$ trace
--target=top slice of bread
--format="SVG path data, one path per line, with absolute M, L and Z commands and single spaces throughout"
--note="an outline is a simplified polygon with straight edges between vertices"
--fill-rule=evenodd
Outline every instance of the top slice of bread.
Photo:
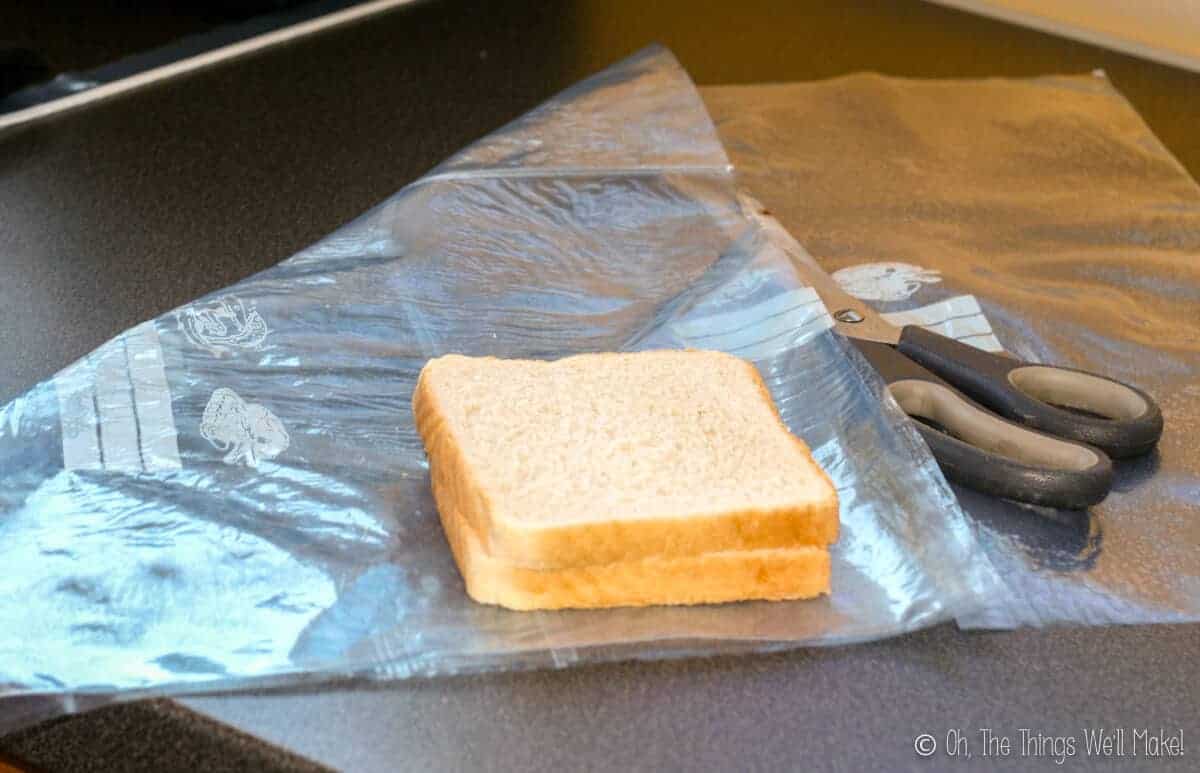
M 422 371 L 412 400 L 417 427 L 425 443 L 442 508 L 448 506 L 465 518 L 492 556 L 527 568 L 559 568 L 627 561 L 654 555 L 681 556 L 717 551 L 828 544 L 838 537 L 838 503 L 834 488 L 805 445 L 782 422 L 766 387 L 753 364 L 721 352 L 674 351 L 586 354 L 555 361 L 509 360 L 448 355 L 429 361 Z

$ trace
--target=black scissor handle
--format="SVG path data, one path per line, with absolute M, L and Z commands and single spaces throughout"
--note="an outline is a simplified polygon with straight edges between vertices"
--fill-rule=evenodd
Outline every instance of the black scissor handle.
M 1031 504 L 1080 510 L 1102 501 L 1112 486 L 1113 468 L 1109 458 L 1095 448 L 1040 433 L 1012 423 L 980 407 L 930 371 L 885 344 L 851 339 L 885 380 L 892 395 L 907 415 L 921 420 L 916 425 L 948 479 L 983 493 Z
M 905 326 L 898 347 L 900 351 L 986 407 L 1007 418 L 1048 434 L 1094 446 L 1114 458 L 1123 458 L 1144 454 L 1153 448 L 1163 433 L 1163 420 L 1160 408 L 1148 394 L 1130 385 L 1083 371 L 1028 363 L 987 352 L 916 326 Z

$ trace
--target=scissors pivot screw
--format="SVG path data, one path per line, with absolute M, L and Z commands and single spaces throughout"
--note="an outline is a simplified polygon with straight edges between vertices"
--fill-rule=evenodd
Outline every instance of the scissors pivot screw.
M 836 311 L 832 316 L 839 321 L 845 323 L 859 323 L 864 321 L 864 315 L 853 309 L 848 308 Z

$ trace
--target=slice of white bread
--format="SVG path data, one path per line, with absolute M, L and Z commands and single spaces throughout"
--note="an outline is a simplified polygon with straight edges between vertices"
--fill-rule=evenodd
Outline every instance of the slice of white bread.
M 830 555 L 826 548 L 811 546 L 743 551 L 735 550 L 713 552 L 698 556 L 671 557 L 657 556 L 616 563 L 560 569 L 533 569 L 516 566 L 489 555 L 468 522 L 452 509 L 439 507 L 439 515 L 469 596 L 475 601 L 520 610 L 717 603 L 746 600 L 777 600 L 810 598 L 830 592 Z
M 705 553 L 826 545 L 837 538 L 838 504 L 835 490 L 808 450 L 784 425 L 754 365 L 721 352 L 666 351 L 577 355 L 553 362 L 446 356 L 431 360 L 422 371 L 413 398 L 416 424 L 428 452 L 438 508 L 458 513 L 477 535 L 486 554 L 513 566 L 548 569 L 624 563 L 647 557 L 698 556 Z

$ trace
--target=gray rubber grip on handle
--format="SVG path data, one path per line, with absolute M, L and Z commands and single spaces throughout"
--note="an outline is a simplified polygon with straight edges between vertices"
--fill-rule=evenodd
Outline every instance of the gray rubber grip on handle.
M 886 344 L 851 339 L 884 379 L 897 402 L 908 415 L 929 422 L 916 425 L 948 479 L 982 493 L 1026 503 L 1069 509 L 1082 509 L 1102 501 L 1111 488 L 1113 473 L 1111 460 L 1097 449 L 1030 430 L 988 412 L 938 377 Z
M 1127 384 L 1078 370 L 1033 364 L 986 352 L 916 326 L 908 326 L 903 329 L 898 347 L 901 352 L 984 406 L 1009 419 L 1049 434 L 1094 446 L 1115 459 L 1145 454 L 1155 446 L 1162 434 L 1163 420 L 1160 408 L 1148 394 Z
M 1113 473 L 1111 459 L 1096 449 L 1029 430 L 985 411 L 949 387 L 922 380 L 908 380 L 889 384 L 890 390 L 907 415 L 932 421 L 945 431 L 918 422 L 918 429 L 949 479 L 986 494 L 1038 505 L 1070 509 L 1081 509 L 1097 504 L 1104 499 L 1111 488 Z

